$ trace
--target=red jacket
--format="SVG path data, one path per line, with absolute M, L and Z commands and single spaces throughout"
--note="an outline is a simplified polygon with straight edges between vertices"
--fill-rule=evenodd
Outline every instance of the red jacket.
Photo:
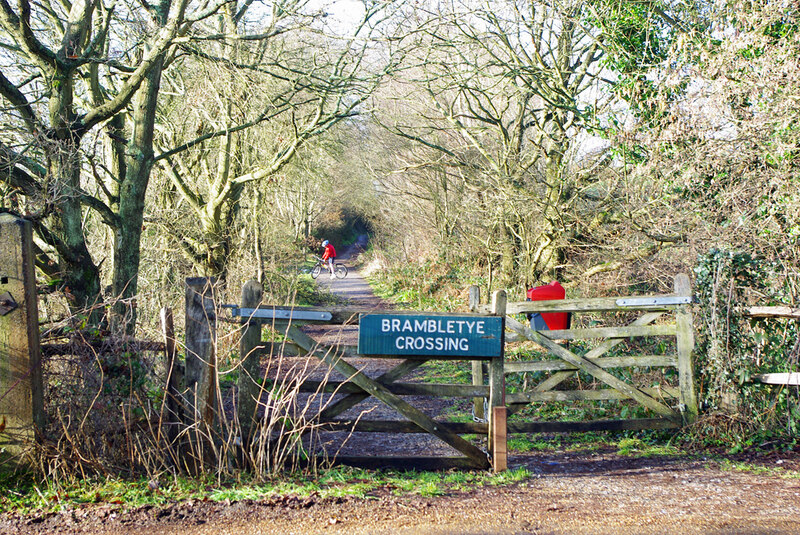
M 332 244 L 328 243 L 330 244 L 326 245 L 323 254 L 322 258 L 323 260 L 327 260 L 330 258 L 334 258 L 336 257 L 336 253 L 334 248 Z

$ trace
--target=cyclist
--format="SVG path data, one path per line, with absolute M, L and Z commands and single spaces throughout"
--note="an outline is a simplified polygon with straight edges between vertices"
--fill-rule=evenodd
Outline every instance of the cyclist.
M 333 279 L 335 278 L 334 267 L 334 260 L 336 256 L 336 252 L 332 244 L 327 240 L 322 241 L 322 246 L 324 249 L 322 259 L 327 265 L 330 271 L 330 278 Z

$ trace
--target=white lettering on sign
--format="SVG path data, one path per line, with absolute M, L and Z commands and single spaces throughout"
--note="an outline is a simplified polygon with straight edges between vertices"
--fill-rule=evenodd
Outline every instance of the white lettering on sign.
M 411 336 L 398 336 L 395 341 L 395 347 L 400 350 L 421 350 L 452 351 L 460 351 L 465 352 L 469 351 L 469 342 L 467 338 L 454 338 Z
M 471 320 L 458 319 L 448 320 L 423 319 L 409 320 L 402 320 L 398 318 L 383 318 L 381 321 L 381 333 L 415 333 L 438 334 L 486 334 L 486 321 L 481 319 Z

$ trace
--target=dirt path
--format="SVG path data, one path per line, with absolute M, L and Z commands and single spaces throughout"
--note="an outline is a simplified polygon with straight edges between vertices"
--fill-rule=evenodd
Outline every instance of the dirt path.
M 228 503 L 201 501 L 184 502 L 161 507 L 145 507 L 125 512 L 118 506 L 91 506 L 54 514 L 26 518 L 0 517 L 0 534 L 86 533 L 123 535 L 140 533 L 217 535 L 230 534 L 333 534 L 350 535 L 373 534 L 582 534 L 800 534 L 800 479 L 796 478 L 800 456 L 783 454 L 748 460 L 762 465 L 767 474 L 721 471 L 717 463 L 701 459 L 620 457 L 611 452 L 516 455 L 509 460 L 512 468 L 526 467 L 532 476 L 513 486 L 480 488 L 470 492 L 428 498 L 417 496 L 395 496 L 390 488 L 378 489 L 366 499 L 345 498 L 327 499 L 297 497 Z M 780 476 L 784 469 L 794 470 L 795 477 Z
M 363 234 L 354 244 L 346 248 L 337 258 L 337 262 L 341 262 L 348 266 L 348 276 L 343 279 L 332 279 L 324 274 L 317 279 L 318 284 L 328 289 L 333 293 L 349 301 L 352 305 L 361 306 L 367 309 L 381 309 L 390 308 L 389 304 L 375 296 L 371 288 L 361 274 L 360 269 L 356 267 L 359 260 L 359 255 L 365 250 L 367 243 L 367 237 Z
M 435 437 L 423 434 L 357 433 L 322 433 L 323 445 L 330 454 L 354 456 L 367 455 L 410 456 L 454 456 L 460 453 Z M 390 310 L 391 305 L 376 296 L 358 268 L 358 256 L 366 247 L 366 236 L 362 236 L 357 242 L 342 252 L 336 259 L 348 265 L 349 271 L 345 279 L 332 279 L 326 276 L 319 276 L 316 282 L 352 305 L 368 311 Z M 341 419 L 355 420 L 360 417 L 372 420 L 405 420 L 397 412 L 371 397 L 340 416 Z M 357 345 L 358 326 L 330 327 L 305 327 L 304 330 L 321 343 L 334 344 Z M 452 404 L 452 400 L 436 399 L 408 395 L 405 400 L 432 417 L 440 417 Z M 348 359 L 348 362 L 372 378 L 399 364 L 401 360 L 377 359 Z M 421 374 L 410 375 L 412 381 Z M 333 376 L 337 381 L 345 378 Z

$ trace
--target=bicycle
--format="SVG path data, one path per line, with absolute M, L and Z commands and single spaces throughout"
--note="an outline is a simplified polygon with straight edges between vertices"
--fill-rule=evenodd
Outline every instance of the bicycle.
M 317 262 L 314 266 L 311 271 L 311 275 L 314 280 L 321 274 L 323 270 L 328 271 L 327 263 L 319 257 L 316 257 Z M 334 273 L 337 278 L 342 279 L 346 277 L 348 272 L 347 268 L 344 264 L 338 263 L 334 263 Z

